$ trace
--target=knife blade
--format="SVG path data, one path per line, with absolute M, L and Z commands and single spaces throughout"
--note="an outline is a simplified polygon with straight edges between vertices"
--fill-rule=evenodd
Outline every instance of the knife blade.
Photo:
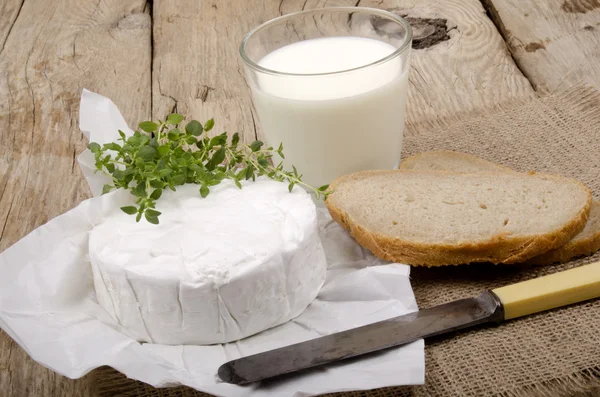
M 427 338 L 486 323 L 500 323 L 507 320 L 587 300 L 600 297 L 600 261 L 592 264 L 484 292 L 477 297 L 462 299 L 382 321 L 374 323 L 230 361 L 219 367 L 218 376 L 224 382 L 241 385 L 285 374 L 409 343 L 422 338 Z

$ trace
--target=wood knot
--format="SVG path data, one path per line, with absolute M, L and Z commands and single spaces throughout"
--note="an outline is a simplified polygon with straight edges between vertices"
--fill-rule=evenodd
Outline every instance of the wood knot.
M 413 31 L 412 49 L 423 49 L 431 47 L 439 43 L 451 39 L 447 32 L 453 29 L 449 29 L 447 23 L 447 19 L 441 18 L 429 18 L 411 17 L 406 14 L 399 13 L 398 11 L 390 10 L 405 19 L 410 25 Z M 374 28 L 379 32 L 392 36 L 399 27 L 391 21 L 379 18 L 375 18 L 372 23 Z
M 450 39 L 448 32 L 447 19 L 439 18 L 414 18 L 406 16 L 405 18 L 409 23 L 413 30 L 413 40 L 412 47 L 415 49 L 422 49 L 431 47 L 439 43 Z
M 546 49 L 545 45 L 541 42 L 533 42 L 528 44 L 524 47 L 527 52 L 534 52 L 540 49 Z

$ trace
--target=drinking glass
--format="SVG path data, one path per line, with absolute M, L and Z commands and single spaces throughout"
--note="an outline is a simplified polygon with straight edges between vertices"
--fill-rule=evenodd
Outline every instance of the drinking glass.
M 293 164 L 303 176 L 304 181 L 316 187 L 329 183 L 337 177 L 358 171 L 396 168 L 399 164 L 402 145 L 408 84 L 409 55 L 412 41 L 411 27 L 404 19 L 390 12 L 376 9 L 355 7 L 335 7 L 303 11 L 275 18 L 257 27 L 245 36 L 239 49 L 259 122 L 267 144 L 275 147 L 283 143 L 285 157 L 284 164 L 288 170 Z

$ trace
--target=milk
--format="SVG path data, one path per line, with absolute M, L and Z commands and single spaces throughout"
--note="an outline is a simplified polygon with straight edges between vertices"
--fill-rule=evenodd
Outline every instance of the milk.
M 379 64 L 352 71 L 314 76 L 295 76 L 276 74 L 260 74 L 252 86 L 254 102 L 267 143 L 274 146 L 283 143 L 286 167 L 296 166 L 306 182 L 314 186 L 326 185 L 339 176 L 362 170 L 395 168 L 399 163 L 402 142 L 408 84 L 407 70 L 403 74 L 400 56 Z M 309 74 L 334 72 L 356 68 L 381 60 L 395 51 L 395 47 L 378 40 L 354 37 L 329 37 L 298 42 L 275 50 L 260 60 L 258 64 L 268 69 L 280 72 Z

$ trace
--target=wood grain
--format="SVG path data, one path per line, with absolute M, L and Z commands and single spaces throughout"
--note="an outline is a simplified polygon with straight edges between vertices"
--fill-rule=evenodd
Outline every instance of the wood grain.
M 512 54 L 521 69 L 531 82 L 535 89 L 541 93 L 549 93 L 564 90 L 580 82 L 585 82 L 600 89 L 600 2 L 596 0 L 546 0 L 541 2 L 533 0 L 484 0 L 487 9 L 504 36 Z
M 153 117 L 160 118 L 173 111 L 204 121 L 212 117 L 216 121 L 215 134 L 224 131 L 239 132 L 244 141 L 253 140 L 257 135 L 257 123 L 243 76 L 242 64 L 238 56 L 238 48 L 244 34 L 254 27 L 278 15 L 276 3 L 271 1 L 234 1 L 225 3 L 217 1 L 193 1 L 167 0 L 154 3 L 153 15 L 154 51 L 152 81 Z
M 154 9 L 153 115 L 158 118 L 175 109 L 202 119 L 215 116 L 218 126 L 233 131 L 243 131 L 247 138 L 260 131 L 243 77 L 238 54 L 238 46 L 245 33 L 262 22 L 279 15 L 306 9 L 328 6 L 356 5 L 356 1 L 284 0 L 280 1 L 233 2 L 224 7 L 215 2 L 171 1 L 155 2 Z M 499 33 L 477 0 L 422 0 L 418 1 L 361 1 L 360 6 L 392 9 L 399 14 L 415 19 L 440 19 L 444 21 L 449 39 L 413 53 L 407 120 L 412 132 L 418 131 L 419 122 L 426 119 L 452 117 L 475 108 L 490 107 L 498 103 L 519 98 L 530 98 L 535 94 L 529 83 L 515 65 Z
M 150 85 L 151 35 L 149 14 L 144 1 L 72 0 L 26 0 L 22 2 L 7 0 L 0 5 L 0 161 L 0 251 L 4 250 L 37 226 L 68 210 L 89 196 L 89 191 L 80 173 L 75 157 L 87 144 L 78 128 L 78 112 L 80 93 L 84 87 L 111 97 L 124 113 L 127 120 L 131 122 L 150 116 Z M 2 331 L 0 335 L 0 396 L 90 396 L 87 378 L 71 381 L 37 364 Z
M 391 10 L 409 19 L 414 29 L 415 38 L 419 39 L 435 33 L 436 25 L 444 24 L 447 40 L 433 40 L 433 45 L 424 45 L 422 49 L 412 50 L 411 63 L 409 97 L 407 108 L 407 133 L 417 133 L 428 128 L 431 120 L 458 117 L 475 109 L 493 107 L 499 103 L 534 97 L 534 90 L 515 64 L 501 36 L 493 23 L 487 16 L 480 2 L 476 0 L 382 0 L 362 0 L 357 3 L 362 7 L 371 7 Z M 286 13 L 325 6 L 356 5 L 356 1 L 333 1 L 311 0 L 305 1 L 283 0 L 280 6 L 280 13 Z
M 500 35 L 477 0 L 365 0 L 361 1 L 273 0 L 229 1 L 163 0 L 153 2 L 151 27 L 150 5 L 141 0 L 0 0 L 0 252 L 36 227 L 88 197 L 89 193 L 74 158 L 87 145 L 77 127 L 79 96 L 84 87 L 110 97 L 122 111 L 130 125 L 149 117 L 161 117 L 173 110 L 204 120 L 213 116 L 217 122 L 216 130 L 241 131 L 246 141 L 260 134 L 238 56 L 238 45 L 245 33 L 259 24 L 279 15 L 302 9 L 336 5 L 357 5 L 391 9 L 411 19 L 421 49 L 413 52 L 408 111 L 408 129 L 412 134 L 424 130 L 431 120 L 452 117 L 472 110 L 490 107 L 502 102 L 533 97 L 534 91 L 514 63 Z M 6 334 L 0 333 L 0 395 L 10 397 L 35 396 L 79 396 L 98 395 L 91 387 L 88 378 L 69 380 L 36 364 Z
M 16 19 L 22 7 L 24 0 L 7 0 L 0 3 L 0 55 L 5 47 L 4 46 Z

